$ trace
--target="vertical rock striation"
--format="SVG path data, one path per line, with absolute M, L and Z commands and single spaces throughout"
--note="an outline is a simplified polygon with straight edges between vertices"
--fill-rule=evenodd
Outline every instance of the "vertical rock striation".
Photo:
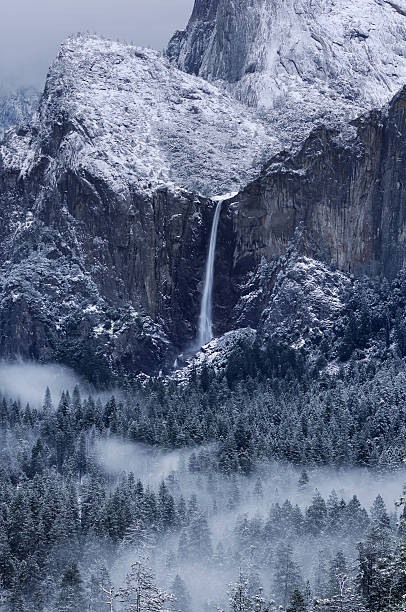
M 384 103 L 406 79 L 405 17 L 388 2 L 350 0 L 197 0 L 187 31 L 176 34 L 168 49 L 169 60 L 152 51 L 84 35 L 67 40 L 50 70 L 40 108 L 31 125 L 8 133 L 0 148 L 0 356 L 62 361 L 99 382 L 111 375 L 142 372 L 156 374 L 196 337 L 206 258 L 215 206 L 212 196 L 238 190 L 238 195 L 223 204 L 218 226 L 216 273 L 213 279 L 213 332 L 218 335 L 247 325 L 259 330 L 282 328 L 285 315 L 300 327 L 300 316 L 313 329 L 313 316 L 328 323 L 348 283 L 348 273 L 382 274 L 392 279 L 405 264 L 406 90 L 401 90 L 383 110 L 361 111 Z M 312 302 L 309 307 L 297 303 L 296 315 L 287 312 L 289 300 L 281 299 L 281 292 Z M 326 279 L 319 303 L 317 285 Z M 273 287 L 282 287 L 276 299 Z M 290 273 L 281 280 L 282 268 Z
M 173 64 L 186 71 L 222 85 L 238 99 L 251 106 L 259 109 L 272 123 L 279 136 L 288 144 L 307 135 L 314 126 L 353 118 L 368 109 L 379 107 L 388 101 L 406 81 L 406 10 L 396 10 L 394 3 L 372 0 L 226 0 L 196 0 L 192 17 L 185 31 L 176 33 L 169 45 L 167 54 Z

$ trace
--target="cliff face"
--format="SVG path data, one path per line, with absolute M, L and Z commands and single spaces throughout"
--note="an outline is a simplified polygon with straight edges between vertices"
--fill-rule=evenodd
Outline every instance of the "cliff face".
M 311 256 L 324 260 L 346 272 L 382 274 L 391 279 L 404 267 L 406 254 L 405 232 L 406 102 L 406 89 L 402 89 L 385 110 L 369 113 L 351 123 L 352 130 L 344 134 L 323 128 L 315 130 L 296 154 L 283 153 L 273 158 L 264 168 L 260 177 L 248 185 L 238 196 L 233 219 L 236 247 L 234 255 L 234 271 L 250 269 L 264 257 L 268 260 L 276 259 L 285 252 L 294 235 L 296 228 L 302 228 L 301 250 Z
M 156 372 L 170 360 L 175 346 L 184 344 L 193 337 L 199 304 L 199 285 L 204 264 L 205 243 L 210 229 L 210 202 L 181 191 L 175 194 L 166 188 L 155 191 L 149 198 L 133 192 L 124 200 L 94 177 L 77 175 L 68 169 L 57 176 L 43 163 L 31 168 L 29 175 L 22 177 L 18 171 L 3 173 L 0 183 L 0 203 L 2 211 L 1 254 L 0 350 L 3 357 L 16 357 L 64 361 L 81 369 L 92 354 L 89 365 L 94 362 L 94 353 L 105 369 Z
M 386 106 L 338 128 L 325 118 L 352 116 L 368 90 L 348 98 L 348 65 L 334 78 L 332 72 L 321 91 L 319 77 L 290 75 L 286 107 L 267 115 L 243 105 L 220 87 L 176 68 L 155 52 L 87 36 L 67 40 L 50 71 L 38 113 L 31 125 L 8 133 L 0 145 L 0 356 L 62 361 L 100 382 L 115 373 L 155 373 L 170 367 L 178 353 L 195 339 L 204 269 L 215 205 L 209 196 L 238 190 L 238 195 L 224 202 L 218 230 L 214 291 L 214 329 L 217 335 L 242 328 L 254 328 L 263 337 L 283 337 L 286 325 L 298 333 L 298 345 L 305 341 L 300 330 L 305 322 L 311 336 L 322 324 L 327 329 L 341 307 L 349 273 L 383 274 L 392 279 L 405 265 L 405 89 Z M 204 72 L 212 55 L 205 52 L 222 15 L 222 37 L 237 27 L 247 47 L 244 63 L 251 57 L 252 22 L 259 28 L 255 44 L 270 43 L 261 33 L 282 19 L 290 25 L 292 37 L 317 7 L 328 25 L 341 11 L 341 20 L 350 9 L 342 2 L 196 2 L 190 28 L 172 42 L 172 62 L 180 58 L 192 27 L 198 40 L 192 46 L 201 65 L 183 67 L 207 76 L 263 87 L 261 70 L 240 68 L 230 56 L 226 63 L 225 41 L 216 53 L 218 73 Z M 371 3 L 371 11 L 391 16 L 378 38 L 386 42 L 395 24 L 402 34 L 403 15 L 384 3 Z M 352 60 L 360 69 L 355 49 L 379 34 L 357 35 L 347 49 L 352 49 Z M 299 147 L 274 155 L 284 138 L 290 144 L 305 132 L 311 132 Z M 369 67 L 364 76 L 370 87 L 382 80 L 381 64 Z M 403 59 L 384 93 L 378 88 L 377 99 L 385 98 L 402 76 Z M 341 50 L 329 57 L 327 70 L 340 60 Z M 328 80 L 342 88 L 333 95 Z M 328 94 L 327 115 L 320 111 Z M 302 107 L 295 102 L 307 90 Z
M 218 255 L 216 272 L 214 313 L 216 334 L 249 326 L 273 337 L 278 329 L 289 328 L 291 319 L 295 325 L 317 329 L 320 321 L 333 318 L 342 292 L 351 275 L 385 276 L 390 281 L 404 268 L 406 261 L 405 227 L 406 107 L 406 90 L 402 90 L 384 110 L 370 112 L 357 120 L 343 133 L 324 128 L 316 129 L 295 153 L 281 153 L 270 160 L 264 167 L 261 175 L 224 206 L 218 236 Z M 291 270 L 295 297 L 290 297 L 292 284 L 285 270 Z M 294 261 L 308 261 L 304 266 L 295 267 Z M 312 326 L 309 312 L 318 313 Z M 338 269 L 337 274 L 327 270 Z M 333 287 L 336 282 L 336 297 Z
M 175 65 L 186 71 L 222 85 L 238 99 L 264 113 L 287 144 L 291 141 L 306 136 L 314 126 L 353 118 L 368 109 L 375 108 L 387 102 L 406 81 L 406 3 L 369 0 L 235 0 L 196 0 L 193 14 L 186 30 L 175 34 L 167 49 L 168 56 Z
M 155 372 L 172 361 L 177 350 L 195 337 L 204 265 L 214 203 L 195 192 L 212 193 L 232 189 L 254 176 L 263 147 L 272 140 L 259 120 L 252 113 L 211 85 L 174 69 L 158 53 L 89 37 L 68 40 L 51 69 L 38 114 L 32 125 L 9 134 L 0 148 L 0 203 L 2 215 L 1 238 L 0 351 L 3 357 L 59 359 L 78 365 L 95 353 L 107 369 Z

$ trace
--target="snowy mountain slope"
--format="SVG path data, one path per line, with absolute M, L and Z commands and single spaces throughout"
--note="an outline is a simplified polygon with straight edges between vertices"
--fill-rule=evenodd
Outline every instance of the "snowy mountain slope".
M 6 130 L 15 125 L 19 125 L 25 123 L 30 120 L 38 105 L 40 96 L 38 91 L 34 88 L 28 87 L 15 90 L 8 88 L 0 88 L 0 140 Z
M 176 347 L 194 338 L 207 240 L 211 224 L 213 203 L 190 190 L 213 193 L 241 185 L 257 172 L 260 154 L 273 140 L 251 112 L 212 85 L 173 68 L 159 53 L 82 35 L 68 40 L 51 68 L 37 115 L 29 127 L 8 132 L 0 147 L 0 206 L 3 222 L 0 228 L 0 351 L 3 356 L 65 361 L 76 367 L 83 367 L 84 355 L 97 354 L 101 371 L 121 368 L 157 372 Z
M 173 64 L 192 74 L 197 74 L 217 84 L 221 83 L 239 100 L 264 112 L 275 127 L 277 135 L 287 143 L 302 138 L 314 125 L 353 117 L 387 102 L 406 81 L 406 0 L 389 1 L 385 0 L 251 0 L 196 0 L 194 10 L 186 31 L 176 33 L 169 45 L 168 55 Z
M 2 356 L 62 361 L 100 381 L 120 374 L 145 372 L 155 375 L 173 365 L 175 357 L 196 338 L 203 275 L 215 205 L 207 196 L 240 189 L 237 196 L 223 205 L 219 226 L 214 284 L 213 325 L 216 335 L 230 334 L 223 345 L 238 346 L 241 328 L 247 329 L 249 338 L 284 340 L 286 329 L 289 349 L 312 347 L 340 309 L 342 291 L 349 278 L 327 268 L 332 262 L 342 271 L 381 271 L 393 279 L 405 261 L 403 208 L 405 177 L 406 89 L 402 90 L 383 111 L 372 111 L 339 131 L 322 127 L 313 131 L 297 150 L 270 156 L 281 143 L 298 139 L 318 122 L 354 114 L 361 100 L 327 90 L 321 95 L 317 79 L 292 77 L 287 102 L 264 119 L 263 109 L 249 108 L 216 85 L 179 70 L 157 53 L 87 35 L 68 39 L 50 70 L 38 113 L 29 126 L 9 131 L 0 146 L 0 349 Z M 285 257 L 300 225 L 306 237 L 286 275 L 278 278 Z M 205 0 L 193 17 L 202 18 L 205 32 L 225 4 Z M 257 89 L 264 74 L 253 68 L 245 74 Z M 247 4 L 253 15 L 262 3 Z M 254 31 L 248 27 L 242 30 L 249 39 Z M 318 96 L 309 116 L 309 101 Z M 300 24 L 304 17 L 300 11 L 295 16 Z M 222 26 L 228 33 L 232 20 Z M 270 27 L 265 14 L 260 19 Z
M 313 364 L 320 356 L 319 346 L 323 341 L 329 343 L 336 323 L 343 314 L 347 297 L 346 293 L 351 291 L 351 280 L 347 275 L 332 270 L 322 262 L 311 258 L 302 256 L 294 250 L 274 263 L 262 263 L 251 280 L 252 292 L 242 296 L 235 308 L 235 314 L 239 316 L 235 323 L 235 329 L 215 338 L 194 356 L 180 356 L 177 361 L 177 367 L 173 375 L 174 380 L 184 381 L 188 379 L 196 372 L 200 372 L 204 364 L 219 373 L 225 372 L 230 361 L 242 348 L 246 351 L 251 350 L 256 342 L 258 349 L 273 343 L 298 351 L 307 356 L 309 364 Z M 252 311 L 253 307 L 258 311 L 254 317 Z
M 169 184 L 212 195 L 236 189 L 256 174 L 265 150 L 275 141 L 253 113 L 211 84 L 176 69 L 156 51 L 143 49 L 90 36 L 80 36 L 68 39 L 64 44 L 48 75 L 45 93 L 41 102 L 38 128 L 38 148 L 53 139 L 60 123 L 66 124 L 65 132 L 59 134 L 58 147 L 50 152 L 53 156 L 57 155 L 59 164 L 82 170 L 107 181 L 114 191 L 126 194 L 129 184 L 139 192 L 152 192 L 157 186 Z

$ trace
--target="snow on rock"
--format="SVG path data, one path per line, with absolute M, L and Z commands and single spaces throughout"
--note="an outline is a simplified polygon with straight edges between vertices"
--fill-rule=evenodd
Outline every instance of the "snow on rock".
M 2 85 L 0 88 L 0 140 L 4 135 L 5 131 L 14 126 L 23 124 L 30 120 L 37 108 L 40 96 L 39 92 L 34 87 L 24 87 L 16 89 L 9 86 Z
M 276 131 L 276 135 L 287 143 L 301 138 L 317 124 L 354 117 L 369 109 L 384 105 L 406 81 L 406 0 L 295 0 L 196 0 L 192 17 L 185 32 L 177 32 L 170 43 L 167 53 L 173 64 L 191 73 L 199 75 L 217 84 L 221 84 L 238 99 L 266 114 Z
M 81 35 L 69 38 L 62 46 L 59 55 L 50 70 L 40 108 L 37 141 L 43 153 L 44 141 L 53 141 L 56 133 L 60 136 L 59 149 L 52 154 L 58 156 L 59 163 L 107 181 L 116 193 L 126 194 L 130 184 L 139 192 L 149 192 L 164 184 L 182 187 L 208 195 L 235 190 L 256 174 L 263 158 L 263 153 L 276 142 L 254 113 L 217 88 L 202 79 L 184 73 L 170 65 L 169 61 L 156 51 L 102 39 L 92 35 Z
M 249 327 L 230 331 L 217 338 L 215 338 L 196 353 L 192 355 L 180 355 L 177 359 L 177 368 L 170 376 L 170 378 L 179 382 L 186 381 L 190 379 L 194 373 L 200 374 L 204 365 L 211 368 L 218 374 L 224 373 L 229 361 L 231 355 L 243 345 L 246 347 L 253 346 L 257 336 L 256 330 Z
M 334 332 L 334 327 L 346 307 L 345 297 L 351 286 L 351 280 L 347 275 L 332 269 L 320 261 L 300 255 L 294 250 L 289 256 L 282 256 L 278 262 L 262 262 L 251 281 L 252 291 L 241 297 L 234 311 L 240 316 L 234 321 L 235 329 L 213 340 L 194 355 L 179 356 L 176 363 L 176 369 L 169 377 L 180 382 L 189 380 L 193 375 L 201 373 L 203 366 L 211 367 L 218 375 L 224 374 L 231 357 L 240 351 L 252 347 L 256 341 L 259 348 L 265 348 L 275 345 L 289 347 L 307 356 L 309 363 L 316 363 L 321 354 L 320 346 L 324 338 L 326 342 Z M 252 308 L 260 310 L 253 316 Z
M 306 257 L 300 257 L 297 259 L 293 258 L 278 273 L 268 306 L 262 313 L 261 335 L 278 342 L 282 341 L 297 349 L 316 343 L 327 333 L 332 329 L 335 321 L 344 308 L 344 292 L 350 285 L 349 277 L 340 272 L 332 270 L 322 262 Z
M 17 131 L 13 130 L 8 131 L 5 136 L 4 141 L 0 142 L 0 171 L 3 170 L 7 172 L 16 172 L 20 173 L 27 164 L 30 165 L 34 155 L 34 151 L 31 147 L 32 140 L 32 136 L 29 130 L 22 129 Z

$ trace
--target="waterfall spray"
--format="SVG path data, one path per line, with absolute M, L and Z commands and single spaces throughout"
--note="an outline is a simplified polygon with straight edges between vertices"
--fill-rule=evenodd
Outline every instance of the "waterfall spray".
M 212 296 L 214 273 L 214 266 L 218 226 L 223 199 L 218 201 L 212 225 L 209 250 L 206 265 L 204 283 L 199 320 L 198 335 L 198 345 L 200 347 L 208 343 L 213 338 L 212 325 Z

